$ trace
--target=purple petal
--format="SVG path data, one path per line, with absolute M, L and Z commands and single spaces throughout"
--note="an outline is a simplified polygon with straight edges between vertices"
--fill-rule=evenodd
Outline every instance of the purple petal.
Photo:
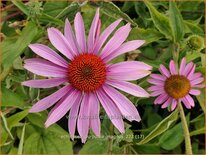
M 167 93 L 163 90 L 165 89 L 159 89 L 161 90 L 157 90 L 151 93 L 151 96 L 156 97 L 154 96 L 159 96 L 159 95 Z
M 27 59 L 23 62 L 25 62 L 24 68 L 28 70 L 29 70 L 29 71 L 41 76 L 52 77 L 67 77 L 67 69 L 60 66 L 54 64 L 46 60 L 37 58 L 30 58 L 32 59 Z
M 78 12 L 75 17 L 74 21 L 74 25 L 75 31 L 77 42 L 80 48 L 82 53 L 87 52 L 86 43 L 85 29 L 83 20 L 81 14 Z
M 73 141 L 74 139 L 74 137 L 76 128 L 76 124 L 78 116 L 79 106 L 80 108 L 81 99 L 80 102 L 75 102 L 77 103 L 72 105 L 74 106 L 71 107 L 70 113 L 69 111 L 68 125 L 70 136 Z
M 96 11 L 96 13 L 91 25 L 88 37 L 88 53 L 92 53 L 93 51 L 94 46 L 96 39 L 95 41 L 96 34 L 98 30 L 99 16 L 99 7 Z
M 187 109 L 191 109 L 191 105 L 190 104 L 186 98 L 187 97 L 183 97 L 182 100 L 183 103 Z
M 147 80 L 149 83 L 160 86 L 164 86 L 164 81 L 159 80 L 151 78 Z
M 36 80 L 30 80 L 22 82 L 22 85 L 35 88 L 49 88 L 61 85 L 63 83 L 67 82 L 68 80 L 68 78 L 52 78 L 52 79 Z
M 205 86 L 205 84 L 197 84 L 199 85 L 194 85 L 191 87 L 196 88 L 204 88 Z
M 170 75 L 170 74 L 168 70 L 165 66 L 161 64 L 159 70 L 161 73 L 163 75 L 167 77 L 171 76 Z
M 36 112 L 39 112 L 44 110 L 52 106 L 53 105 L 60 99 L 69 92 L 72 88 L 70 85 L 66 85 L 68 86 L 65 86 L 54 93 L 42 99 L 32 106 L 32 108 L 28 111 L 32 113 Z
M 194 107 L 195 106 L 193 98 L 189 95 L 186 95 L 185 98 L 192 107 Z
M 102 89 L 100 89 L 96 91 L 98 98 L 107 114 L 109 118 L 116 128 L 122 133 L 126 132 L 125 131 L 124 128 L 124 124 L 121 113 L 114 103 Z
M 161 108 L 165 108 L 169 106 L 172 102 L 172 98 L 170 97 L 162 104 Z
M 61 105 L 60 103 L 59 106 L 54 109 L 49 115 L 45 123 L 45 127 L 47 128 L 48 127 L 52 124 L 56 122 L 62 118 L 70 109 L 73 105 L 74 104 L 78 104 L 76 103 L 80 102 L 81 96 L 81 92 L 78 91 L 74 89 L 73 88 L 65 99 L 61 101 Z
M 91 102 L 90 99 L 89 94 L 87 93 L 85 93 L 82 100 L 80 107 L 79 116 L 77 122 L 78 131 L 80 136 L 82 140 L 82 143 L 86 143 L 85 142 L 87 138 L 89 129 L 89 116 L 90 108 L 92 108 L 89 103 Z
M 198 72 L 196 74 L 195 72 L 192 76 L 186 77 L 191 81 L 192 81 L 202 76 L 202 73 Z
M 196 96 L 201 94 L 201 91 L 200 90 L 192 89 L 188 92 L 192 95 L 196 95 Z
M 185 69 L 183 70 L 182 75 L 183 75 L 187 77 L 187 76 L 190 72 L 192 69 L 194 64 L 191 62 L 190 63 L 186 65 Z
M 151 73 L 150 71 L 145 70 L 141 70 L 135 69 L 137 70 L 132 69 L 128 69 L 126 70 L 118 70 L 108 71 L 107 73 L 107 77 L 113 79 L 121 80 L 130 81 L 140 79 L 145 77 Z
M 113 88 L 109 86 L 106 85 L 102 87 L 107 94 L 114 102 L 119 109 L 123 116 L 130 121 L 133 121 L 134 120 L 139 122 L 141 119 L 138 112 L 136 108 L 130 100 L 126 97 Z
M 194 64 L 190 72 L 188 73 L 187 78 L 189 79 L 194 76 L 194 72 L 195 72 L 196 65 Z
M 177 100 L 175 99 L 173 99 L 172 102 L 171 109 L 172 111 L 176 108 L 177 104 Z
M 138 97 L 149 97 L 149 95 L 144 89 L 139 86 L 125 81 L 111 80 L 106 80 L 106 83 L 110 85 L 123 91 Z
M 72 29 L 70 22 L 69 22 L 67 18 L 65 21 L 64 33 L 65 37 L 66 38 L 71 49 L 75 55 L 78 55 L 80 53 L 78 47 L 77 41 L 73 32 Z
M 32 50 L 34 52 L 38 55 L 45 59 L 50 61 L 57 65 L 67 68 L 68 66 L 68 62 L 67 62 L 59 55 L 54 51 L 47 46 L 40 44 L 30 44 L 29 46 Z
M 152 86 L 148 88 L 148 91 L 153 91 L 162 90 L 163 92 L 164 88 L 165 87 L 156 86 Z
M 72 49 L 70 49 L 69 44 L 67 40 L 59 30 L 55 28 L 48 28 L 48 36 L 50 41 L 54 47 L 58 50 L 69 59 L 71 60 L 74 56 L 74 53 L 72 53 Z
M 119 48 L 126 39 L 128 37 L 129 33 L 131 30 L 130 24 L 128 24 L 126 25 L 121 27 L 117 30 L 113 36 L 108 42 L 102 50 L 101 54 L 100 55 L 102 59 L 103 59 L 113 52 L 114 51 Z
M 157 74 L 152 74 L 150 75 L 153 79 L 162 80 L 160 81 L 165 81 L 167 78 L 164 76 Z
M 105 62 L 108 62 L 114 58 L 118 56 L 134 50 L 135 50 L 144 44 L 146 42 L 143 40 L 131 40 L 133 41 L 129 41 L 125 43 L 124 43 L 116 50 L 106 57 L 104 59 Z
M 117 20 L 107 27 L 100 36 L 98 40 L 95 45 L 93 53 L 94 52 L 96 55 L 98 53 L 102 46 L 105 42 L 109 36 L 111 34 L 121 21 L 121 19 Z
M 167 94 L 164 93 L 162 94 L 155 99 L 154 104 L 161 104 L 166 101 L 169 97 Z
M 99 114 L 100 109 L 99 102 L 96 96 L 96 94 L 91 93 L 90 96 L 90 108 L 91 106 L 90 111 L 90 126 L 93 131 L 95 135 L 99 137 L 101 132 L 100 133 L 101 128 Z
M 174 60 L 171 60 L 169 66 L 171 74 L 172 75 L 176 75 L 177 74 L 176 67 Z
M 184 57 L 181 61 L 179 72 L 180 75 L 184 75 L 182 74 L 185 68 L 186 64 L 186 58 Z
M 194 80 L 193 80 L 190 82 L 192 86 L 193 86 L 200 83 L 204 81 L 204 79 L 205 78 L 201 77 L 199 78 L 198 78 Z

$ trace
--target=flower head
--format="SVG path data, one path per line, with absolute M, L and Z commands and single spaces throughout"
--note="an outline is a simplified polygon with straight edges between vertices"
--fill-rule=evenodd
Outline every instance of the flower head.
M 176 66 L 173 60 L 171 60 L 169 66 L 169 71 L 164 65 L 160 65 L 160 69 L 161 75 L 157 74 L 151 74 L 151 78 L 147 81 L 152 84 L 154 84 L 148 90 L 152 92 L 150 96 L 159 96 L 155 99 L 154 104 L 162 104 L 161 108 L 165 108 L 171 105 L 171 110 L 175 109 L 178 103 L 183 102 L 186 108 L 190 109 L 190 108 L 195 106 L 194 101 L 191 95 L 199 95 L 201 91 L 196 89 L 204 87 L 204 85 L 200 84 L 204 79 L 201 73 L 200 72 L 196 73 L 195 72 L 196 65 L 191 62 L 187 64 L 186 65 L 186 60 L 184 57 L 181 62 L 179 71 L 177 71 Z
M 65 23 L 64 36 L 57 28 L 48 28 L 48 36 L 51 43 L 66 58 L 64 58 L 47 46 L 40 44 L 31 44 L 29 47 L 38 55 L 45 59 L 35 58 L 25 60 L 25 68 L 34 73 L 41 76 L 50 77 L 49 79 L 39 80 L 31 80 L 23 82 L 23 85 L 38 88 L 50 88 L 63 84 L 64 86 L 54 93 L 42 99 L 32 106 L 29 112 L 39 112 L 54 106 L 50 112 L 46 121 L 45 126 L 47 127 L 61 119 L 69 111 L 68 123 L 70 136 L 73 140 L 77 123 L 77 129 L 82 139 L 85 143 L 90 127 L 96 136 L 100 136 L 100 121 L 99 117 L 100 103 L 116 128 L 122 133 L 124 132 L 124 125 L 122 116 L 131 121 L 140 121 L 140 117 L 136 108 L 129 99 L 115 89 L 123 91 L 138 97 L 147 97 L 150 95 L 142 88 L 127 81 L 140 79 L 148 75 L 152 67 L 142 62 L 136 61 L 121 62 L 116 64 L 109 64 L 109 61 L 118 56 L 125 53 L 136 49 L 141 46 L 144 42 L 143 40 L 135 40 L 124 43 L 131 29 L 129 23 L 119 28 L 110 39 L 108 39 L 121 21 L 121 19 L 116 21 L 109 26 L 100 34 L 101 23 L 99 17 L 99 8 L 97 10 L 88 35 L 88 39 L 86 39 L 84 24 L 81 14 L 77 13 L 74 20 L 74 25 L 75 35 L 73 32 L 72 27 L 67 19 Z

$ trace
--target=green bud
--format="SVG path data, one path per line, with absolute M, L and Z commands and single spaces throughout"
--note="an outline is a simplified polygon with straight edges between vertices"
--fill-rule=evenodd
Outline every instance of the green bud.
M 189 36 L 186 40 L 186 46 L 188 50 L 192 52 L 197 51 L 198 52 L 205 48 L 204 41 L 205 40 L 201 37 L 197 35 L 193 35 Z

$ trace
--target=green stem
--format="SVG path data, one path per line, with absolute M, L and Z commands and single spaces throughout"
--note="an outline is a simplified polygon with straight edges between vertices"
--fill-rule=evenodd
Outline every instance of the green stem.
M 109 132 L 110 130 L 110 134 L 108 138 L 108 144 L 109 142 L 108 149 L 108 154 L 112 154 L 113 141 L 113 137 L 114 129 L 112 122 L 110 125 Z
M 180 116 L 183 130 L 185 139 L 185 144 L 186 154 L 193 154 L 192 152 L 192 148 L 191 144 L 190 135 L 186 119 L 183 108 L 181 104 L 182 103 L 178 103 L 178 107 L 180 112 Z

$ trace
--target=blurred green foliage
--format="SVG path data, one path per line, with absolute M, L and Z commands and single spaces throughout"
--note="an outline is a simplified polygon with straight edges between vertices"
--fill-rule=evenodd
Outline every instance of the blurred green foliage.
M 187 46 L 187 41 L 190 36 L 197 35 L 204 39 L 205 15 L 204 1 L 179 1 L 175 2 L 171 1 L 161 1 L 149 2 L 151 1 L 123 2 L 91 2 L 85 1 L 81 3 L 76 2 L 58 1 L 25 1 L 11 0 L 11 1 L 1 1 L 2 9 L 1 36 L 1 81 L 2 102 L 1 107 L 1 128 L 0 132 L 1 138 L 1 152 L 5 154 L 9 153 L 16 154 L 70 154 L 79 152 L 81 154 L 120 153 L 118 154 L 126 153 L 139 154 L 154 153 L 158 154 L 163 153 L 184 153 L 184 148 L 182 128 L 179 120 L 178 111 L 171 113 L 169 111 L 153 105 L 154 98 L 144 99 L 128 96 L 138 107 L 143 120 L 139 123 L 134 123 L 125 122 L 126 129 L 126 133 L 122 135 L 115 130 L 111 133 L 109 120 L 102 120 L 102 127 L 101 129 L 102 137 L 97 138 L 91 132 L 86 144 L 82 145 L 77 137 L 75 141 L 71 141 L 64 125 L 60 123 L 53 125 L 47 129 L 44 128 L 44 123 L 48 114 L 47 111 L 35 114 L 29 114 L 28 110 L 35 102 L 51 93 L 57 89 L 34 89 L 21 86 L 21 82 L 27 79 L 34 79 L 36 77 L 23 69 L 23 59 L 36 56 L 27 46 L 31 43 L 37 42 L 50 45 L 47 38 L 47 27 L 57 27 L 63 31 L 64 22 L 67 17 L 73 23 L 76 12 L 81 11 L 83 16 L 86 30 L 88 33 L 96 8 L 100 6 L 101 16 L 102 30 L 106 28 L 110 23 L 117 19 L 122 18 L 124 23 L 130 22 L 133 28 L 127 40 L 140 39 L 147 41 L 139 50 L 119 57 L 114 62 L 131 59 L 140 60 L 153 66 L 153 72 L 156 72 L 159 65 L 163 63 L 167 66 L 170 59 L 172 59 L 172 51 L 177 45 L 180 49 L 180 58 L 186 56 L 187 60 L 195 62 L 199 71 L 205 74 L 205 62 L 204 51 L 202 48 L 198 51 L 191 50 L 192 46 Z M 204 135 L 205 127 L 204 123 L 205 107 L 205 95 L 204 90 L 202 94 L 195 99 L 196 105 L 194 109 L 186 110 L 192 144 L 194 154 L 204 153 L 205 144 Z M 148 85 L 145 78 L 137 82 L 146 89 Z M 105 115 L 102 109 L 101 115 Z

